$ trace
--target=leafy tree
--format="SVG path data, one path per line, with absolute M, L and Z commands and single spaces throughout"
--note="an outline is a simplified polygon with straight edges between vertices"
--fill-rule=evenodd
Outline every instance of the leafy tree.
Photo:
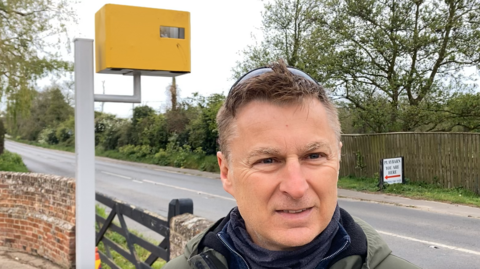
M 124 141 L 120 142 L 120 140 L 125 139 L 125 130 L 132 131 L 130 120 L 118 118 L 114 115 L 100 112 L 95 112 L 95 137 L 96 145 L 102 146 L 104 150 L 112 150 L 121 146 L 128 144 L 128 142 Z
M 36 80 L 53 71 L 71 70 L 71 66 L 68 62 L 63 60 L 60 51 L 70 44 L 67 33 L 67 23 L 74 22 L 76 17 L 74 10 L 70 7 L 71 1 L 63 0 L 9 0 L 0 2 L 0 99 L 5 93 L 9 101 L 7 106 L 15 120 L 18 113 L 28 113 L 29 105 L 32 98 L 32 86 Z
M 445 121 L 440 125 L 437 129 L 445 131 L 451 131 L 456 129 L 458 131 L 465 131 L 469 132 L 471 131 L 480 132 L 480 93 L 457 93 L 447 102 L 446 107 L 437 112 L 443 113 Z
M 318 42 L 311 45 L 319 50 L 328 49 L 331 53 L 325 54 L 318 70 L 330 85 L 334 85 L 335 93 L 350 101 L 360 112 L 368 111 L 371 101 L 379 98 L 384 100 L 375 106 L 387 113 L 385 120 L 379 124 L 364 118 L 372 127 L 372 131 L 412 131 L 417 127 L 436 123 L 431 121 L 429 116 L 413 125 L 409 115 L 430 111 L 427 104 L 423 110 L 422 105 L 429 102 L 437 103 L 447 95 L 447 91 L 452 81 L 460 86 L 465 78 L 460 74 L 464 67 L 480 65 L 480 52 L 477 45 L 480 41 L 480 2 L 467 0 L 431 1 L 373 1 L 369 0 L 353 1 L 334 0 L 326 3 L 325 13 L 313 37 L 317 39 L 324 38 L 327 42 Z M 338 49 L 332 51 L 332 46 Z
M 198 111 L 195 118 L 191 119 L 187 127 L 189 134 L 189 144 L 193 149 L 200 148 L 207 154 L 215 154 L 217 151 L 217 144 L 218 132 L 216 124 L 216 116 L 218 111 L 225 100 L 225 96 L 222 94 L 213 94 L 206 98 L 194 92 L 193 97 L 190 101 Z
M 183 145 L 188 143 L 188 132 L 186 128 L 190 120 L 191 113 L 192 109 L 189 110 L 189 107 L 184 103 L 179 103 L 176 110 L 169 110 L 165 113 L 166 129 L 169 134 L 169 141 L 179 145 Z
M 30 110 L 28 115 L 18 115 L 18 120 L 14 121 L 10 119 L 15 117 L 8 113 L 15 113 L 15 110 L 7 110 L 7 127 L 10 133 L 15 136 L 20 135 L 22 138 L 33 141 L 37 141 L 40 133 L 44 128 L 49 127 L 53 128 L 73 116 L 73 108 L 68 103 L 58 87 L 53 86 L 48 88 L 41 92 L 32 92 L 31 96 L 34 96 Z
M 328 88 L 332 89 L 332 96 L 343 101 L 344 106 L 353 111 L 355 126 L 370 132 L 411 131 L 420 129 L 435 130 L 444 121 L 438 111 L 445 107 L 447 100 L 464 87 L 468 78 L 461 72 L 467 67 L 480 67 L 480 2 L 476 0 L 414 1 L 405 0 L 391 1 L 367 0 L 297 0 L 295 1 L 274 1 L 264 14 L 264 32 L 273 34 L 277 39 L 266 36 L 267 41 L 246 49 L 244 62 L 238 64 L 234 71 L 237 76 L 244 66 L 259 64 L 270 57 L 259 57 L 257 51 L 275 52 L 275 58 L 285 58 L 289 64 L 305 70 Z M 301 48 L 297 50 L 290 49 L 284 44 L 290 44 L 293 49 L 295 42 L 288 34 L 301 37 L 299 43 Z M 308 27 L 292 27 L 298 24 L 287 24 L 288 22 L 307 22 Z M 300 9 L 296 7 L 316 2 L 310 9 Z M 286 18 L 277 19 L 276 13 L 285 14 Z M 290 53 L 298 51 L 293 59 Z M 278 42 L 283 36 L 286 41 Z M 290 29 L 283 32 L 277 29 Z M 268 25 L 265 21 L 274 22 Z M 261 55 L 271 55 L 266 52 Z
M 298 67 L 304 69 L 308 62 L 303 61 L 307 58 L 305 54 L 307 53 L 305 43 L 315 27 L 316 18 L 320 15 L 318 7 L 320 0 L 276 0 L 265 3 L 265 10 L 263 13 L 262 28 L 264 39 L 259 43 L 248 46 L 242 53 L 245 59 L 241 62 L 237 62 L 236 68 L 233 69 L 234 77 L 238 77 L 250 70 L 267 64 L 280 58 L 284 59 L 288 65 Z
M 154 149 L 164 148 L 168 142 L 169 133 L 167 131 L 167 124 L 166 115 L 157 115 L 151 106 L 139 106 L 134 109 L 131 125 L 127 131 L 129 139 L 127 144 L 136 145 L 147 145 Z M 123 141 L 120 136 L 119 143 L 122 145 Z
M 61 143 L 66 146 L 72 146 L 72 148 L 75 144 L 75 123 L 74 116 L 70 114 L 69 118 L 59 124 L 56 128 L 56 132 L 55 134 L 58 139 L 58 142 Z

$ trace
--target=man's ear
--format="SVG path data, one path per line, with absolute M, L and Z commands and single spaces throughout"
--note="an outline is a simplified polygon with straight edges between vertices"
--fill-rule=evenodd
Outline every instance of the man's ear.
M 222 183 L 224 190 L 233 196 L 234 196 L 232 180 L 229 177 L 229 170 L 228 161 L 221 151 L 217 152 L 217 159 L 220 170 L 220 175 Z

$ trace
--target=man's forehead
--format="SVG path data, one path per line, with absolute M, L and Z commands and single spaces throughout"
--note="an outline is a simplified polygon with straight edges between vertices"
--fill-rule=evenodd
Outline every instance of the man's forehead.
M 306 129 L 303 137 L 308 136 L 316 137 L 319 141 L 314 141 L 301 145 L 295 147 L 300 151 L 307 151 L 322 147 L 332 150 L 336 147 L 339 141 L 338 138 L 332 140 L 330 136 L 333 134 L 335 137 L 335 131 L 331 125 L 324 105 L 318 99 L 313 98 L 305 98 L 297 100 L 297 102 L 285 103 L 280 104 L 269 100 L 253 100 L 241 106 L 232 120 L 229 126 L 229 133 L 227 142 L 229 149 L 234 142 L 242 141 L 246 137 L 250 138 L 252 134 L 258 131 L 256 127 L 262 128 L 265 124 L 256 122 L 262 118 L 265 123 L 277 122 L 276 118 L 288 115 L 293 115 L 306 112 L 307 119 L 314 117 L 321 121 L 327 120 L 327 124 L 312 133 Z M 242 158 L 263 154 L 280 154 L 283 149 L 271 147 L 267 144 L 262 146 L 247 148 L 243 147 L 240 151 Z M 286 108 L 281 112 L 286 114 L 273 113 L 270 111 L 261 111 L 267 107 L 280 108 Z M 230 151 L 226 150 L 228 156 L 233 153 Z M 291 129 L 294 125 L 300 121 L 294 121 Z M 268 119 L 269 115 L 273 118 Z M 319 113 L 318 109 L 322 110 Z

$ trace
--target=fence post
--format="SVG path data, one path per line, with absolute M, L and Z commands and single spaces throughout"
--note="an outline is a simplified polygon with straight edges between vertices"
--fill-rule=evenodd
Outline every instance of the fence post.
M 169 225 L 171 225 L 171 221 L 173 217 L 186 213 L 194 214 L 193 213 L 193 201 L 190 199 L 172 199 L 169 204 L 168 219 Z
M 383 159 L 380 159 L 379 164 L 379 181 L 378 186 L 381 192 L 382 190 L 383 192 L 384 183 L 383 166 Z
M 477 175 L 476 182 L 476 191 L 475 191 L 477 195 L 480 195 L 480 191 L 479 186 L 480 188 L 479 183 L 479 178 Z
M 170 241 L 171 233 L 170 235 L 171 224 L 173 217 L 186 213 L 194 214 L 193 213 L 193 201 L 194 200 L 186 198 L 188 199 L 175 199 L 171 200 L 169 204 L 168 217 L 168 222 L 169 226 L 168 237 L 164 242 L 167 243 L 163 246 L 167 248 L 168 257 L 170 258 Z M 149 257 L 146 262 L 151 262 L 153 257 Z

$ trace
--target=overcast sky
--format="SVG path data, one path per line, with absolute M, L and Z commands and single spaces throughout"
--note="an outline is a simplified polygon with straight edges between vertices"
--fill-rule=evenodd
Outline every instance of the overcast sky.
M 183 75 L 177 77 L 177 84 L 180 89 L 180 98 L 190 97 L 193 92 L 198 92 L 202 95 L 207 96 L 213 93 L 227 92 L 233 82 L 231 70 L 237 60 L 242 59 L 238 53 L 248 45 L 254 43 L 250 34 L 254 33 L 261 39 L 261 13 L 263 9 L 264 2 L 260 0 L 227 1 L 215 0 L 135 0 L 114 0 L 110 1 L 98 0 L 83 0 L 78 6 L 79 23 L 74 30 L 75 37 L 94 39 L 95 32 L 94 27 L 94 14 L 107 3 L 186 11 L 190 12 L 191 28 L 191 73 Z M 166 87 L 171 83 L 171 78 L 153 77 L 142 77 L 142 103 L 151 106 L 157 110 L 164 109 L 167 103 Z M 105 81 L 106 94 L 133 94 L 133 78 L 119 75 L 95 74 L 95 93 L 102 93 L 102 81 Z M 132 104 L 105 103 L 104 112 L 112 113 L 122 117 L 131 117 Z M 101 108 L 97 102 L 96 109 Z M 73 50 L 71 56 L 73 62 Z

